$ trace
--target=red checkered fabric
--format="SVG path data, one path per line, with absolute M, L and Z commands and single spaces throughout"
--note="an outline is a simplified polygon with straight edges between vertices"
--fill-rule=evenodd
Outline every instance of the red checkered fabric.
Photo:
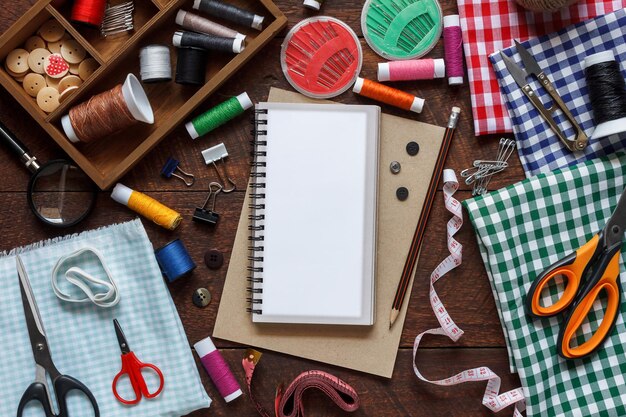
M 496 77 L 488 58 L 492 53 L 513 45 L 514 38 L 522 41 L 556 31 L 566 26 L 626 7 L 626 0 L 581 0 L 568 8 L 562 9 L 554 14 L 530 12 L 520 6 L 512 0 L 457 0 L 463 34 L 464 49 L 470 87 L 475 131 L 476 135 L 512 132 L 511 122 L 501 95 Z

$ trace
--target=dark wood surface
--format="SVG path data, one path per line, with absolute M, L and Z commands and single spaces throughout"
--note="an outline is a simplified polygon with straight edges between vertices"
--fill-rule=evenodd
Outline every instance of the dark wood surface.
M 241 189 L 245 188 L 249 167 L 249 113 L 215 131 L 207 138 L 191 141 L 181 125 L 123 179 L 124 184 L 147 193 L 185 214 L 185 220 L 175 232 L 169 232 L 145 220 L 144 224 L 155 247 L 179 236 L 183 239 L 198 267 L 193 275 L 169 286 L 191 344 L 212 333 L 243 199 L 243 191 L 218 196 L 216 209 L 222 217 L 215 231 L 190 222 L 190 212 L 207 196 L 202 187 L 215 178 L 215 172 L 203 163 L 200 151 L 221 141 L 225 142 L 230 154 L 228 162 L 229 172 Z M 314 368 L 330 371 L 349 382 L 360 394 L 362 406 L 354 416 L 488 416 L 492 413 L 481 404 L 485 383 L 472 383 L 450 388 L 437 387 L 419 381 L 413 373 L 411 362 L 413 339 L 418 333 L 438 325 L 428 302 L 429 274 L 447 254 L 445 242 L 445 223 L 449 217 L 439 192 L 426 230 L 429 246 L 422 251 L 393 377 L 389 380 L 269 352 L 265 352 L 257 383 L 258 395 L 267 407 L 271 406 L 276 386 L 281 382 L 287 383 L 303 371 Z M 457 344 L 443 337 L 427 337 L 418 356 L 418 364 L 426 377 L 433 379 L 443 378 L 470 367 L 486 365 L 503 377 L 503 390 L 511 389 L 519 385 L 518 376 L 509 374 L 506 347 L 488 281 L 471 226 L 468 219 L 457 237 L 464 246 L 463 264 L 437 284 L 437 291 L 457 324 L 466 332 Z M 0 151 L 0 196 L 2 203 L 0 251 L 53 237 L 129 220 L 135 217 L 134 213 L 112 201 L 108 192 L 100 192 L 95 210 L 89 218 L 77 227 L 62 232 L 45 227 L 36 220 L 29 210 L 25 192 L 29 175 L 6 151 Z M 497 150 L 499 136 L 474 137 L 468 82 L 458 88 L 451 88 L 442 80 L 401 83 L 396 86 L 427 99 L 425 110 L 419 115 L 383 106 L 383 112 L 444 126 L 452 104 L 461 106 L 462 116 L 445 166 L 459 171 L 470 166 L 474 159 L 493 159 Z M 270 86 L 290 89 L 280 69 L 279 54 L 284 32 L 201 106 L 196 114 L 213 106 L 228 97 L 247 91 L 254 102 L 266 100 Z M 43 161 L 64 156 L 55 144 L 3 88 L 0 92 L 0 119 L 29 146 L 33 154 Z M 203 371 L 200 371 L 207 391 L 214 401 L 210 410 L 196 412 L 192 416 L 255 416 L 256 412 L 247 397 L 226 405 Z M 336 17 L 346 22 L 361 36 L 360 17 L 362 2 L 354 0 L 332 0 L 323 6 L 322 14 Z M 181 160 L 183 168 L 195 174 L 199 186 L 188 189 L 178 181 L 167 181 L 159 176 L 159 170 L 169 155 Z M 0 32 L 4 32 L 35 0 L 4 0 L 0 12 Z M 307 398 L 307 416 L 337 416 L 342 414 L 334 405 L 316 393 Z M 239 363 L 246 347 L 219 340 L 218 344 L 240 381 L 245 381 Z M 300 0 L 278 0 L 277 4 L 289 18 L 289 27 L 314 14 L 302 8 Z M 510 184 L 525 177 L 515 155 L 510 168 L 492 180 L 491 190 Z M 208 248 L 217 248 L 225 254 L 226 263 L 219 271 L 210 271 L 203 265 L 202 256 Z M 381 61 L 362 40 L 364 55 L 362 75 L 375 80 L 377 62 Z M 213 294 L 213 303 L 204 310 L 192 306 L 191 295 L 197 287 L 207 287 Z M 335 100 L 346 103 L 372 103 L 347 91 Z M 457 13 L 454 0 L 443 0 L 442 5 L 445 14 Z M 463 184 L 456 196 L 460 201 L 471 196 L 471 187 Z M 443 57 L 443 48 L 441 40 L 429 57 Z

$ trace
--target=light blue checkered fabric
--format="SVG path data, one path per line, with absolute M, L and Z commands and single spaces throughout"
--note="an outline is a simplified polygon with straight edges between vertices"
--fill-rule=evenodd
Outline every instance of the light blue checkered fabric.
M 594 129 L 593 117 L 583 68 L 585 56 L 612 49 L 620 65 L 623 73 L 626 78 L 626 9 L 621 9 L 615 12 L 571 26 L 553 34 L 533 39 L 522 43 L 536 59 L 539 65 L 546 73 L 583 130 L 590 136 Z M 513 124 L 513 129 L 518 145 L 518 152 L 527 177 L 572 165 L 612 153 L 626 146 L 626 134 L 615 135 L 590 141 L 586 149 L 582 152 L 572 153 L 563 145 L 544 119 L 523 93 L 507 70 L 500 54 L 495 52 L 490 57 Z M 526 79 L 548 108 L 551 102 L 549 95 L 540 85 L 536 78 L 530 76 Z M 570 138 L 574 138 L 574 130 L 560 110 L 554 116 L 565 135 Z M 502 51 L 522 67 L 521 60 L 514 46 Z
M 211 401 L 203 388 L 190 347 L 177 312 L 153 254 L 153 248 L 140 221 L 136 220 L 81 234 L 49 244 L 36 245 L 20 253 L 28 274 L 47 335 L 53 360 L 60 372 L 78 378 L 92 391 L 99 405 L 102 417 L 177 417 L 209 406 Z M 0 417 L 15 417 L 20 398 L 35 376 L 35 365 L 25 321 L 19 286 L 15 256 L 9 255 L 0 259 L 0 276 L 2 280 L 2 300 L 0 310 Z M 62 256 L 86 246 L 98 248 L 117 283 L 121 296 L 120 304 L 110 309 L 104 309 L 91 304 L 69 304 L 57 299 L 51 288 L 50 277 L 55 262 Z M 163 371 L 166 386 L 160 396 L 152 400 L 143 399 L 138 405 L 132 407 L 124 406 L 114 398 L 111 388 L 112 379 L 121 368 L 120 352 L 112 321 L 114 317 L 119 320 L 131 348 L 142 361 L 155 364 Z M 72 395 L 70 403 L 70 417 L 89 417 L 93 415 L 89 403 L 80 395 Z M 41 416 L 41 407 L 29 406 L 24 416 Z M 88 262 L 80 266 L 90 271 Z

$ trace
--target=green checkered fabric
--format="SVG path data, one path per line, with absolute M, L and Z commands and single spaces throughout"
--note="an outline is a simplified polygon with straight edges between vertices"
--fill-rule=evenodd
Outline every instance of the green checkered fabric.
M 511 368 L 519 373 L 527 402 L 527 416 L 626 416 L 626 358 L 625 354 L 626 334 L 626 303 L 622 303 L 615 329 L 600 349 L 589 357 L 573 361 L 560 358 L 556 352 L 556 343 L 561 317 L 534 319 L 525 316 L 524 305 L 526 294 L 534 278 L 551 264 L 584 244 L 606 224 L 626 183 L 626 155 L 621 153 L 612 156 L 594 160 L 572 167 L 533 177 L 497 191 L 464 202 L 475 230 L 482 258 L 488 274 L 509 349 Z M 602 318 L 603 300 L 598 300 L 578 336 L 579 343 L 591 335 Z M 553 286 L 544 297 L 553 298 L 558 294 L 559 288 Z M 621 278 L 624 279 L 625 271 L 623 260 L 626 248 L 625 244 L 622 250 Z

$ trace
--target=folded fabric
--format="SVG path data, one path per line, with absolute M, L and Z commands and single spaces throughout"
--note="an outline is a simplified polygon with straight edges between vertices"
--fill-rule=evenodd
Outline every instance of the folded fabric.
M 564 29 L 556 33 L 522 43 L 536 59 L 583 130 L 590 136 L 594 129 L 593 115 L 588 93 L 583 66 L 585 57 L 601 51 L 612 50 L 626 78 L 626 9 L 620 9 L 614 12 Z M 506 68 L 500 53 L 490 55 L 512 122 L 521 162 L 527 176 L 554 170 L 613 153 L 626 145 L 626 134 L 615 135 L 603 138 L 591 140 L 583 152 L 572 153 L 561 142 L 551 129 L 545 120 L 520 89 Z M 552 114 L 566 137 L 574 138 L 574 128 L 567 122 L 562 112 L 558 111 Z M 528 77 L 528 81 L 547 108 L 551 102 L 549 95 L 534 77 Z M 515 46 L 501 51 L 523 67 Z
M 3 301 L 0 305 L 0 326 L 3 335 L 0 339 L 0 351 L 5 352 L 0 358 L 0 416 L 15 416 L 20 397 L 35 378 L 35 364 L 25 320 L 14 254 L 19 254 L 26 268 L 47 336 L 53 361 L 61 373 L 75 377 L 90 389 L 98 402 L 101 417 L 171 417 L 185 415 L 195 410 L 208 407 L 211 401 L 204 390 L 190 347 L 177 312 L 154 257 L 152 246 L 140 221 L 136 220 L 15 250 L 0 259 L 0 274 L 3 284 Z M 91 303 L 81 304 L 64 302 L 56 297 L 51 286 L 51 273 L 58 259 L 85 246 L 97 248 L 119 288 L 121 300 L 115 307 L 103 309 Z M 141 360 L 155 364 L 162 370 L 165 380 L 164 390 L 159 397 L 149 400 L 143 399 L 137 406 L 129 407 L 118 402 L 113 395 L 111 385 L 114 377 L 121 368 L 120 350 L 113 326 L 114 317 L 119 320 L 131 348 Z M 85 397 L 77 394 L 69 397 L 70 415 L 85 417 L 92 415 L 91 407 Z M 96 275 L 101 268 L 94 264 L 94 257 L 76 258 L 72 259 L 82 268 Z M 24 412 L 24 417 L 41 416 L 41 407 L 32 401 Z
M 519 374 L 527 402 L 527 416 L 626 416 L 626 362 L 624 358 L 626 342 L 626 303 L 622 302 L 615 328 L 601 348 L 588 357 L 574 361 L 562 359 L 556 352 L 556 342 L 561 318 L 557 317 L 534 320 L 525 314 L 524 305 L 526 294 L 536 276 L 553 263 L 584 244 L 603 227 L 610 216 L 626 183 L 626 154 L 619 153 L 551 173 L 539 175 L 486 195 L 467 200 L 463 203 L 474 226 L 481 255 L 488 274 L 512 356 L 510 360 Z M 588 317 L 589 325 L 583 325 L 581 336 L 587 341 L 603 317 L 602 303 L 597 301 Z M 620 275 L 622 282 L 626 277 L 624 263 L 626 245 L 622 247 Z M 547 296 L 555 296 L 556 289 Z
M 487 57 L 492 53 L 512 45 L 514 39 L 523 40 L 553 32 L 571 24 L 613 11 L 626 6 L 626 0 L 581 0 L 569 7 L 553 13 L 534 13 L 521 7 L 513 0 L 457 0 L 463 37 L 465 57 L 470 87 L 475 133 L 480 135 L 511 132 L 512 126 L 498 87 L 498 82 Z

